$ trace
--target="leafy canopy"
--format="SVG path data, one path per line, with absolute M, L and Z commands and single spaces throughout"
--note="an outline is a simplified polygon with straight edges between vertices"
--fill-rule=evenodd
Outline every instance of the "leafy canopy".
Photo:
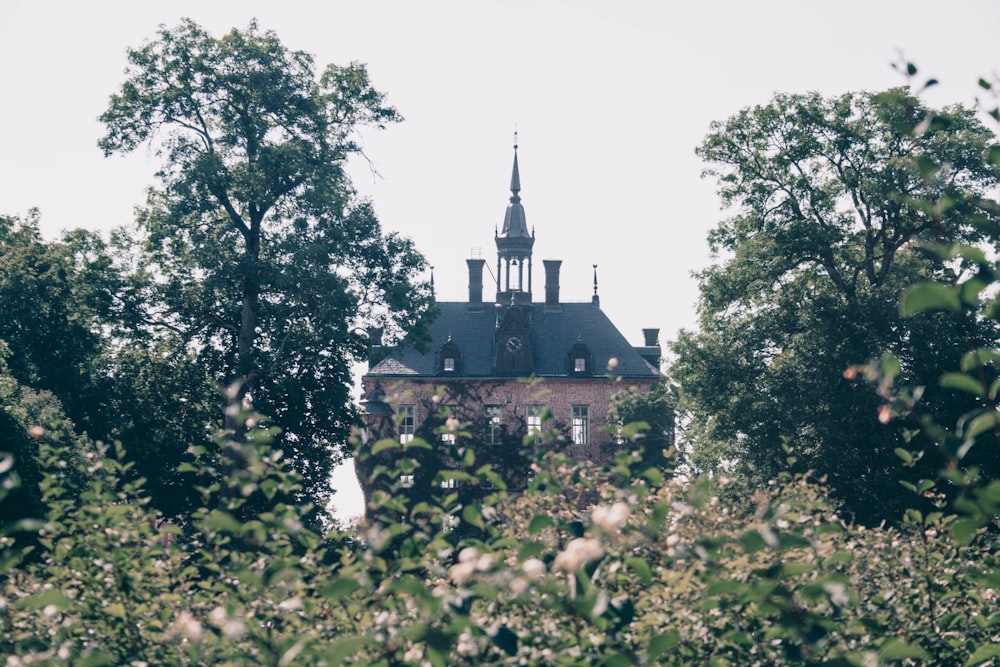
M 877 521 L 895 513 L 900 491 L 893 481 L 900 435 L 877 421 L 877 397 L 841 377 L 848 367 L 892 351 L 903 361 L 904 382 L 931 386 L 940 368 L 957 363 L 968 337 L 981 340 L 992 328 L 962 324 L 933 314 L 903 320 L 896 307 L 901 289 L 911 283 L 948 275 L 950 266 L 920 248 L 923 241 L 952 240 L 975 244 L 983 241 L 982 212 L 975 199 L 997 184 L 997 173 L 985 158 L 993 136 L 967 108 L 950 108 L 932 112 L 903 89 L 876 94 L 858 93 L 827 99 L 817 95 L 779 95 L 766 105 L 744 109 L 725 122 L 715 124 L 697 152 L 709 165 L 704 174 L 718 179 L 720 197 L 733 215 L 719 223 L 708 238 L 718 261 L 700 274 L 700 331 L 682 333 L 674 349 L 678 357 L 672 371 L 690 419 L 695 464 L 703 469 L 730 466 L 755 485 L 767 480 L 785 465 L 784 446 L 790 446 L 803 466 L 828 476 L 834 491 L 860 519 Z M 960 414 L 969 404 L 952 393 L 931 390 L 926 398 L 943 414 Z
M 328 66 L 317 76 L 311 55 L 287 49 L 272 32 L 261 32 L 255 23 L 217 39 L 188 19 L 175 28 L 160 28 L 156 39 L 130 52 L 126 80 L 101 117 L 107 131 L 99 143 L 106 154 L 130 152 L 147 141 L 163 162 L 138 221 L 144 237 L 143 268 L 149 277 L 147 309 L 153 327 L 177 333 L 220 384 L 240 381 L 239 396 L 264 411 L 284 433 L 278 441 L 304 474 L 307 492 L 322 507 L 331 466 L 338 460 L 354 417 L 349 398 L 350 364 L 368 352 L 360 328 L 374 323 L 400 334 L 411 328 L 419 340 L 419 325 L 429 306 L 429 288 L 415 279 L 425 262 L 409 240 L 382 231 L 370 204 L 358 199 L 345 172 L 346 159 L 360 152 L 358 136 L 363 127 L 381 128 L 401 117 L 371 85 L 363 65 Z

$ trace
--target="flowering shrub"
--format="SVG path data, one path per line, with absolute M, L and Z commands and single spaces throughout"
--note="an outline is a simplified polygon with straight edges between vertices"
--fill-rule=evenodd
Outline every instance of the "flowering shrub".
M 269 433 L 251 430 L 243 443 L 221 438 L 213 463 L 227 468 L 229 476 L 205 487 L 205 507 L 189 526 L 159 525 L 147 508 L 140 483 L 126 483 L 114 457 L 82 458 L 90 482 L 78 499 L 62 483 L 57 461 L 66 453 L 43 439 L 44 497 L 49 513 L 39 533 L 40 553 L 17 566 L 6 542 L 0 610 L 0 648 L 10 664 L 356 664 L 360 665 L 599 664 L 879 664 L 900 660 L 923 664 L 975 664 L 1000 654 L 996 609 L 997 562 L 984 528 L 971 535 L 953 530 L 963 518 L 941 512 L 911 515 L 904 526 L 856 529 L 839 518 L 816 479 L 788 474 L 742 502 L 727 502 L 727 479 L 668 480 L 655 469 L 644 469 L 639 453 L 621 455 L 613 469 L 600 470 L 553 453 L 540 458 L 529 490 L 514 497 L 498 491 L 473 504 L 456 507 L 453 493 L 411 505 L 402 490 L 388 496 L 373 521 L 353 534 L 319 536 L 304 526 L 309 509 L 278 502 L 252 518 L 238 519 L 243 505 L 258 492 L 273 500 L 292 496 L 299 482 L 269 444 Z M 463 453 L 471 484 L 488 479 Z

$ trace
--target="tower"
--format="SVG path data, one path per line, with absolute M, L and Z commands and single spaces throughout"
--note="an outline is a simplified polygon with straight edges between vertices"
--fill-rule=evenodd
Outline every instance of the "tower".
M 510 189 L 511 197 L 505 213 L 503 226 L 500 232 L 495 234 L 495 241 L 497 249 L 497 287 L 496 304 L 531 305 L 532 265 L 532 251 L 535 239 L 534 234 L 528 231 L 524 209 L 519 193 L 520 189 L 516 136 L 515 134 L 514 157 Z

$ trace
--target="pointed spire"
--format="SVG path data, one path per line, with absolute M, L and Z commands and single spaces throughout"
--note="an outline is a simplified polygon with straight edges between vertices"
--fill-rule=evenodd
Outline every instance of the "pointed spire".
M 593 264 L 594 273 L 593 282 L 593 287 L 594 293 L 592 297 L 592 305 L 596 307 L 600 307 L 600 299 L 598 293 L 597 264 Z
M 511 202 L 519 201 L 519 192 L 521 188 L 519 178 L 519 172 L 517 156 L 517 151 L 518 147 L 517 140 L 517 132 L 515 129 L 514 138 L 514 157 L 511 182 L 510 189 L 512 193 Z
M 518 147 L 517 140 L 517 133 L 515 130 L 514 145 L 514 156 L 510 188 L 511 192 L 510 202 L 507 207 L 502 230 L 495 236 L 504 237 L 529 237 L 524 211 L 519 194 L 521 188 L 520 183 L 517 151 Z

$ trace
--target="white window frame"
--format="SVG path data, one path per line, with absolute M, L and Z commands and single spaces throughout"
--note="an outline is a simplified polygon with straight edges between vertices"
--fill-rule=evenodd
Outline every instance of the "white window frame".
M 582 357 L 575 357 L 574 360 L 574 372 L 581 373 L 586 372 L 586 358 Z
M 537 440 L 541 439 L 542 429 L 542 415 L 544 411 L 544 406 L 535 404 L 526 406 L 525 415 L 527 434 Z
M 415 406 L 411 404 L 402 404 L 397 407 L 399 443 L 406 444 L 413 440 L 415 436 Z
M 498 405 L 487 405 L 485 409 L 485 439 L 487 444 L 493 445 L 501 443 L 502 429 L 502 406 Z

